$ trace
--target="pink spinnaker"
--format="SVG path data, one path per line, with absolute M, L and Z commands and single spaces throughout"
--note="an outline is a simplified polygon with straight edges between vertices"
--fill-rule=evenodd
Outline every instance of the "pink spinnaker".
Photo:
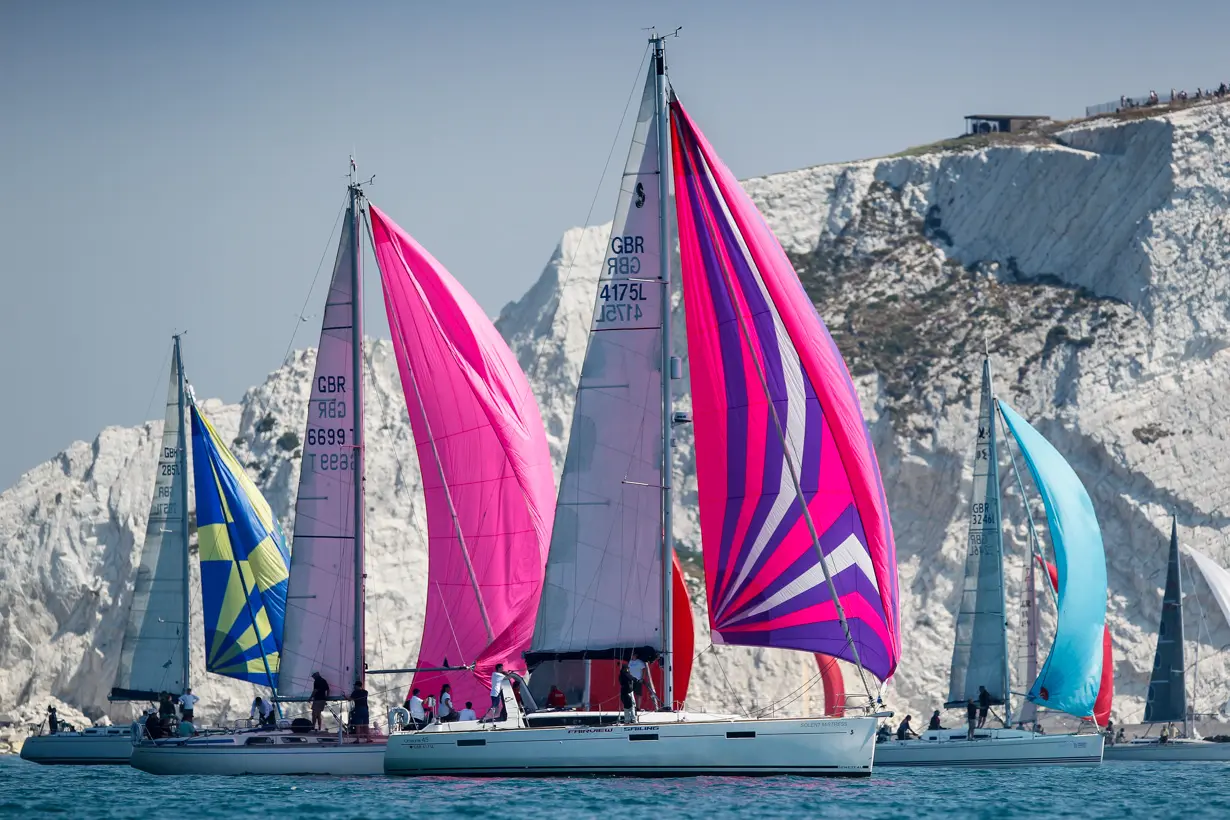
M 443 682 L 451 684 L 456 709 L 471 700 L 481 715 L 485 710 L 491 673 L 498 662 L 513 670 L 524 670 L 521 655 L 529 646 L 541 593 L 555 503 L 553 471 L 540 412 L 527 380 L 511 351 L 481 308 L 440 263 L 374 205 L 370 205 L 374 250 L 381 274 L 385 303 L 423 480 L 426 501 L 429 548 L 427 608 L 417 667 L 478 664 L 474 672 L 416 673 L 413 684 L 423 696 L 438 695 Z
M 858 397 L 844 361 L 787 256 L 755 206 L 676 98 L 671 104 L 672 151 L 691 382 L 700 517 L 711 628 L 715 641 L 818 652 L 858 663 L 884 682 L 895 672 L 901 649 L 895 545 L 880 471 Z M 821 553 L 850 628 L 851 640 L 842 629 L 817 551 Z M 797 495 L 803 496 L 818 537 L 811 537 Z

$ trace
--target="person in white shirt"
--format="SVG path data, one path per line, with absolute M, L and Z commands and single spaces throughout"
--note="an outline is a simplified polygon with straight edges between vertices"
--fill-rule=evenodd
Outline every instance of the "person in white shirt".
M 453 706 L 453 700 L 450 684 L 446 683 L 442 685 L 438 702 L 438 717 L 441 722 L 451 722 L 457 720 L 457 714 Z
M 499 662 L 496 666 L 491 678 L 492 682 L 491 693 L 491 709 L 489 715 L 493 720 L 498 717 L 502 703 L 502 687 L 508 676 L 504 672 L 503 664 Z
M 637 708 L 641 706 L 643 690 L 648 689 L 654 709 L 659 707 L 657 696 L 653 689 L 652 682 L 647 676 L 648 666 L 642 655 L 642 650 L 636 650 L 632 659 L 628 665 L 628 670 L 634 681 L 634 698 Z
M 477 720 L 477 716 L 476 712 L 473 708 L 472 702 L 467 701 L 464 709 L 461 710 L 459 714 L 459 720 L 464 721 L 473 721 Z
M 262 726 L 272 726 L 276 724 L 273 718 L 274 708 L 272 702 L 264 700 L 259 696 L 254 699 L 250 712 L 250 719 L 256 719 L 259 714 L 260 721 Z
M 178 700 L 180 706 L 181 720 L 190 723 L 194 721 L 194 710 L 195 704 L 199 701 L 199 697 L 192 693 L 191 688 L 186 688 L 183 694 L 182 693 Z
M 424 706 L 424 702 L 420 695 L 420 691 L 417 687 L 412 690 L 411 697 L 406 701 L 406 706 L 416 729 L 420 729 L 427 724 L 426 714 Z

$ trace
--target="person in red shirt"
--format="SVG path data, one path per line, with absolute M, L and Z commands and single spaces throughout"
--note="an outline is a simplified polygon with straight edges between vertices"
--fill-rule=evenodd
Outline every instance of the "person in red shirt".
M 547 706 L 551 708 L 562 708 L 566 707 L 567 703 L 565 695 L 556 685 L 552 685 L 547 698 Z

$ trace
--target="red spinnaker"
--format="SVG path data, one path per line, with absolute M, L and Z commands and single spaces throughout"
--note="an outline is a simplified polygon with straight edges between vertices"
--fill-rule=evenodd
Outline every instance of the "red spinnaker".
M 816 652 L 815 657 L 818 665 L 824 690 L 824 712 L 826 716 L 840 717 L 844 716 L 845 697 L 844 680 L 842 672 L 836 658 Z

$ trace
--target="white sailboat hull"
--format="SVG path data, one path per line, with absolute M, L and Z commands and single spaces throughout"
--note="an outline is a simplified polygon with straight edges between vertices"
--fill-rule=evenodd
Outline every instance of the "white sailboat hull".
M 901 741 L 892 740 L 876 744 L 875 761 L 877 766 L 954 767 L 985 768 L 1049 765 L 1097 765 L 1102 761 L 1104 738 L 1100 735 L 1044 735 L 1022 730 L 1004 729 L 978 730 L 974 740 L 968 740 L 966 732 L 953 729 L 926 732 L 918 739 Z
M 27 738 L 21 748 L 21 757 L 28 761 L 49 765 L 125 765 L 129 762 L 132 744 L 129 731 L 120 729 L 106 731 L 79 733 L 61 733 L 53 735 L 43 735 Z
M 161 775 L 317 775 L 354 776 L 382 774 L 385 751 L 384 737 L 373 738 L 371 743 L 337 742 L 335 737 L 319 743 L 317 738 L 278 732 L 260 734 L 208 735 L 187 739 L 147 740 L 131 745 L 131 766 L 146 772 Z M 248 745 L 253 737 L 274 742 Z
M 1220 743 L 1202 740 L 1186 739 L 1175 739 L 1162 743 L 1155 739 L 1124 742 L 1106 746 L 1104 756 L 1105 761 L 1230 761 L 1230 743 Z
M 636 724 L 534 728 L 455 728 L 458 724 L 441 724 L 419 732 L 398 732 L 390 736 L 383 769 L 389 775 L 538 776 L 622 775 L 627 776 L 749 775 L 870 776 L 873 762 L 875 718 L 682 720 L 672 715 L 669 722 L 648 719 Z

